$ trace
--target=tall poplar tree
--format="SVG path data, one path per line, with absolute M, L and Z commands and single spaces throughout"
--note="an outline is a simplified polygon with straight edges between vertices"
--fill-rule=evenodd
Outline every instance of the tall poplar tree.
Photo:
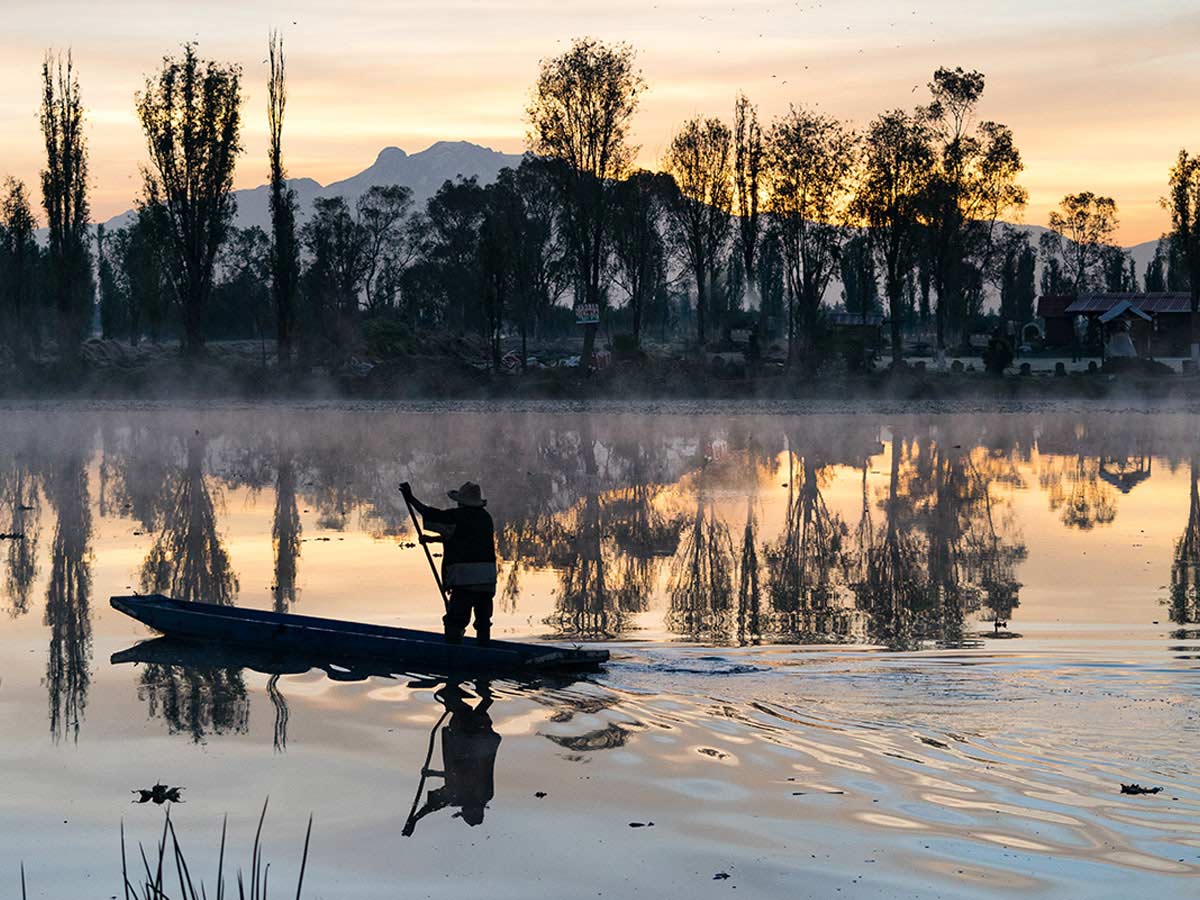
M 286 104 L 285 60 L 282 37 L 273 31 L 269 45 L 268 115 L 269 141 L 271 242 L 270 257 L 271 290 L 275 316 L 278 360 L 286 366 L 290 361 L 297 302 L 299 275 L 298 241 L 295 221 L 297 204 L 294 190 L 288 185 L 282 155 L 282 129 Z
M 65 57 L 46 54 L 42 68 L 43 89 L 40 121 L 46 152 L 46 167 L 41 174 L 43 204 L 47 219 L 47 260 L 48 288 L 57 317 L 57 333 L 60 353 L 72 353 L 89 330 L 94 303 L 94 286 L 88 228 L 90 212 L 87 194 L 88 168 L 83 109 L 78 80 L 74 71 L 72 57 L 69 50 Z

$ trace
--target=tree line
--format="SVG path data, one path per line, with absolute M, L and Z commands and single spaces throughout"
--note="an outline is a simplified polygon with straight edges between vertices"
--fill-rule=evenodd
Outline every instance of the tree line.
M 18 364 L 51 347 L 68 357 L 98 322 L 102 336 L 130 341 L 178 337 L 185 355 L 199 356 L 207 339 L 272 336 L 280 364 L 319 362 L 411 342 L 425 329 L 480 336 L 498 368 L 504 338 L 519 338 L 524 362 L 530 339 L 573 332 L 577 311 L 588 361 L 601 323 L 623 347 L 637 348 L 648 333 L 710 346 L 736 321 L 786 342 L 788 359 L 814 368 L 829 350 L 828 310 L 889 319 L 893 360 L 903 360 L 906 325 L 925 324 L 941 352 L 984 322 L 989 291 L 999 295 L 999 320 L 1020 326 L 1034 319 L 1036 295 L 1106 290 L 1190 290 L 1195 308 L 1200 279 L 1200 161 L 1181 150 L 1165 201 L 1173 227 L 1142 274 L 1114 241 L 1119 212 L 1113 199 L 1087 192 L 1066 195 L 1035 247 L 1027 232 L 1006 225 L 1026 204 L 1020 153 L 1010 128 L 978 115 L 986 80 L 981 72 L 941 67 L 933 74 L 926 104 L 883 112 L 862 129 L 801 104 L 763 124 L 748 97 L 738 94 L 730 121 L 700 115 L 679 125 L 656 171 L 636 168 L 630 129 L 645 87 L 632 46 L 583 38 L 541 65 L 527 109 L 528 154 L 489 185 L 462 176 L 446 183 L 419 209 L 405 185 L 374 186 L 353 203 L 335 196 L 316 199 L 303 224 L 285 164 L 286 64 L 282 39 L 271 34 L 267 91 L 270 232 L 235 227 L 234 173 L 242 145 L 242 71 L 235 65 L 202 59 L 192 43 L 167 58 L 134 97 L 148 152 L 139 197 L 127 225 L 90 231 L 84 108 L 72 57 L 47 54 L 42 71 L 41 126 L 47 153 L 41 184 L 46 240 L 37 240 L 38 221 L 27 186 L 9 178 L 0 197 L 0 308 L 8 352 Z

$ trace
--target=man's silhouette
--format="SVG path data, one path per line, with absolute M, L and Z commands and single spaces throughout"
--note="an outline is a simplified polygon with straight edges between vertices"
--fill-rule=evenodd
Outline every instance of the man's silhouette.
M 411 813 L 402 833 L 408 837 L 414 832 L 417 821 L 429 814 L 447 807 L 458 807 L 459 811 L 453 816 L 462 818 L 468 825 L 475 826 L 483 821 L 486 804 L 493 798 L 495 759 L 502 738 L 495 732 L 488 711 L 494 701 L 487 681 L 475 685 L 481 701 L 472 708 L 466 701 L 467 694 L 454 682 L 434 694 L 447 710 L 449 722 L 441 731 L 443 767 L 441 771 L 427 768 L 422 770 L 422 777 L 439 777 L 444 779 L 444 786 L 429 790 L 423 807 Z
M 483 645 L 490 641 L 491 621 L 497 576 L 493 520 L 485 509 L 486 503 L 477 484 L 468 481 L 458 489 L 449 491 L 448 496 L 457 503 L 457 507 L 443 510 L 426 505 L 415 498 L 406 481 L 399 487 L 405 498 L 422 516 L 422 528 L 434 532 L 435 536 L 423 536 L 422 541 L 437 540 L 444 544 L 442 571 L 443 584 L 449 591 L 448 607 L 443 620 L 447 643 L 457 643 L 461 641 L 473 612 L 477 639 Z

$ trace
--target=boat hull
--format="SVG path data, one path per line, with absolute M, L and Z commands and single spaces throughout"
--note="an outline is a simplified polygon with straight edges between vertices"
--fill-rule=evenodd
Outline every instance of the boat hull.
M 111 606 L 157 631 L 176 638 L 251 646 L 280 652 L 324 655 L 330 657 L 376 659 L 411 667 L 445 671 L 540 671 L 594 669 L 608 660 L 608 651 L 500 641 L 493 641 L 484 647 L 468 636 L 461 644 L 447 644 L 441 634 L 308 616 L 180 601 L 160 595 L 115 596 L 110 599 Z

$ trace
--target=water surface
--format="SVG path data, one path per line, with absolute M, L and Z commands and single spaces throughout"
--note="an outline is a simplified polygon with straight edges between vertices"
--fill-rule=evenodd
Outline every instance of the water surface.
M 211 883 L 222 815 L 228 814 L 235 863 L 244 865 L 262 799 L 271 796 L 266 831 L 275 890 L 288 895 L 310 811 L 316 818 L 306 897 L 464 897 L 478 878 L 493 897 L 688 896 L 738 890 L 738 896 L 1093 897 L 1193 896 L 1200 867 L 1200 780 L 1195 773 L 1200 605 L 1200 419 L 1170 414 L 785 415 L 317 406 L 225 409 L 12 409 L 0 416 L 0 718 L 0 755 L 9 778 L 0 798 L 0 880 L 14 886 L 23 860 L 33 896 L 109 896 L 120 891 L 118 827 L 149 843 L 162 823 L 162 807 L 131 804 L 131 790 L 159 782 L 186 787 L 172 813 L 194 867 Z M 190 599 L 437 629 L 440 604 L 395 485 L 407 479 L 428 502 L 467 479 L 481 481 L 497 523 L 502 564 L 497 636 L 607 643 L 614 662 L 586 681 L 445 686 L 413 674 L 281 664 L 246 655 L 160 654 L 135 665 L 109 659 L 153 635 L 107 607 L 110 594 L 155 590 Z M 442 778 L 448 725 L 450 750 L 468 748 L 453 785 Z M 1121 782 L 1164 788 L 1154 796 L 1121 796 Z M 415 800 L 430 811 L 402 834 Z

